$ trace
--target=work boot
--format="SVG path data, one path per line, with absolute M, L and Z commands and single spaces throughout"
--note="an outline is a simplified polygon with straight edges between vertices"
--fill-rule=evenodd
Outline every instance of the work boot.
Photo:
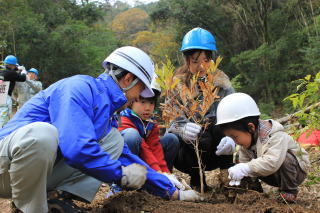
M 74 205 L 73 200 L 77 200 L 79 201 L 88 203 L 89 202 L 77 196 L 67 192 L 58 190 L 56 190 L 48 192 L 48 203 L 49 213 L 82 213 L 86 212 L 85 210 L 79 207 L 75 204 Z
M 71 201 L 73 200 L 66 200 L 54 199 L 50 199 L 52 200 L 48 200 L 48 205 L 49 213 L 84 213 L 87 212 L 80 208 Z
M 49 192 L 48 193 L 48 199 L 52 198 L 53 199 L 57 198 L 61 199 L 65 199 L 74 200 L 86 203 L 91 203 L 86 200 L 80 197 L 68 192 L 59 190 L 54 190 Z

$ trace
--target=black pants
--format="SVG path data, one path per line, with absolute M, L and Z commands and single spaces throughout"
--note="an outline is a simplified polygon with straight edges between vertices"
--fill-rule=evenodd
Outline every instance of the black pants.
M 205 132 L 200 136 L 199 143 L 199 148 L 201 156 L 202 163 L 202 167 L 203 171 L 210 171 L 218 168 L 222 169 L 226 169 L 233 166 L 233 155 L 224 155 L 218 156 L 215 154 L 217 147 L 221 140 L 224 136 L 218 127 L 211 124 Z M 191 177 L 191 186 L 200 186 L 200 177 L 197 158 L 195 150 L 192 144 L 184 141 L 179 137 L 179 150 L 174 162 L 174 167 L 180 171 L 189 174 Z M 204 182 L 205 184 L 205 175 L 204 177 Z

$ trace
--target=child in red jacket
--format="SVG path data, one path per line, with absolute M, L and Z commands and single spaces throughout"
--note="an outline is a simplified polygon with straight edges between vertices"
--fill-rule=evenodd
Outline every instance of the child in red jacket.
M 147 98 L 140 96 L 139 100 L 132 103 L 131 107 L 124 110 L 120 113 L 121 117 L 120 116 L 121 121 L 119 126 L 119 130 L 132 153 L 138 155 L 143 160 L 152 168 L 157 171 L 163 173 L 171 173 L 173 166 L 173 162 L 177 154 L 179 143 L 177 136 L 171 133 L 166 134 L 160 138 L 160 130 L 156 121 L 152 118 L 157 99 L 161 92 L 160 88 L 153 81 L 153 90 L 156 96 Z
M 119 125 L 119 130 L 132 153 L 137 155 L 149 165 L 154 170 L 165 175 L 171 182 L 174 185 L 181 190 L 190 189 L 190 186 L 184 185 L 171 173 L 173 168 L 173 162 L 179 149 L 179 139 L 175 134 L 169 133 L 160 138 L 160 130 L 158 124 L 152 117 L 157 100 L 157 99 L 161 92 L 162 91 L 153 79 L 152 88 L 155 94 L 155 97 L 144 97 L 140 96 L 139 100 L 134 101 L 131 106 L 120 113 L 121 117 L 120 116 L 121 121 Z

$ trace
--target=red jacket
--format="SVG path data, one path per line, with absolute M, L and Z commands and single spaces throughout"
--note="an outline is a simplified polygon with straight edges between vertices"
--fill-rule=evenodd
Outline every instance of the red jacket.
M 156 171 L 160 171 L 170 173 L 165 160 L 162 146 L 160 143 L 160 130 L 158 124 L 150 121 L 146 126 L 141 119 L 129 109 L 125 109 L 120 118 L 121 120 L 121 125 L 118 126 L 119 131 L 129 128 L 133 128 L 137 130 L 142 138 L 140 153 L 140 158 L 146 162 L 150 167 Z M 150 123 L 152 128 L 149 130 L 145 127 L 150 125 Z

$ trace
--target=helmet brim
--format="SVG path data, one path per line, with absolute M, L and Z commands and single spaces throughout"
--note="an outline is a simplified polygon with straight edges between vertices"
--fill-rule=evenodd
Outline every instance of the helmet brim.
M 146 85 L 146 87 L 140 94 L 140 96 L 147 98 L 154 97 L 155 95 L 151 87 L 147 87 Z
M 186 48 L 181 48 L 180 51 L 183 52 L 194 49 L 207 50 L 213 51 L 217 51 L 217 49 L 212 47 L 212 48 L 200 46 L 190 46 Z
M 37 75 L 38 77 L 38 73 L 34 71 L 27 71 L 27 73 L 33 73 Z

